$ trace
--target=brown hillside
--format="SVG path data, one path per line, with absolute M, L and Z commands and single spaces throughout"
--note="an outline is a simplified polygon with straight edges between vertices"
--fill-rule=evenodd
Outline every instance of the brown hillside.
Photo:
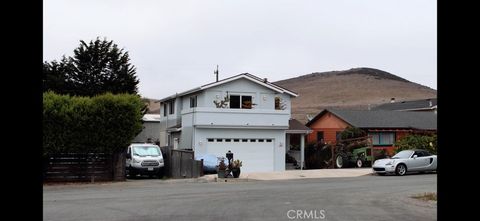
M 355 68 L 350 70 L 315 73 L 279 81 L 274 83 L 300 94 L 297 98 L 292 99 L 292 117 L 304 123 L 307 123 L 307 114 L 313 116 L 323 109 L 327 108 L 348 109 L 368 109 L 369 105 L 373 107 L 380 104 L 390 102 L 391 98 L 395 98 L 397 102 L 408 100 L 435 98 L 437 97 L 437 91 L 428 87 L 409 81 L 384 71 L 370 68 Z

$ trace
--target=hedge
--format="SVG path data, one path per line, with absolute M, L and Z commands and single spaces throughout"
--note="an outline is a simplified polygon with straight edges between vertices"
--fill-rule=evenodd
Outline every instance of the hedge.
M 138 95 L 124 94 L 113 95 L 109 93 L 92 97 L 81 97 L 65 95 L 58 95 L 52 92 L 47 92 L 43 94 L 43 151 L 44 155 L 48 154 L 73 152 L 78 153 L 112 153 L 126 148 L 134 138 L 142 129 L 142 123 L 141 119 L 143 115 L 142 111 L 145 105 Z

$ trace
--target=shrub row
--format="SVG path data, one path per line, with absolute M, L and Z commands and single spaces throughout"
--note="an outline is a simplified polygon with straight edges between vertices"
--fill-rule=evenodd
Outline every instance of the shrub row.
M 141 119 L 143 114 L 142 111 L 145 105 L 138 95 L 124 94 L 113 95 L 109 93 L 92 97 L 80 97 L 65 95 L 58 95 L 52 92 L 43 93 L 43 154 L 74 152 L 80 153 L 95 152 L 112 153 L 127 147 L 136 135 L 141 131 L 142 127 Z

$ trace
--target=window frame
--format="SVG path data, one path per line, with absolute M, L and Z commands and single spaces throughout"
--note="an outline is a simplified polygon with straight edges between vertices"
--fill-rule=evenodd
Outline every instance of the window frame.
M 229 97 L 229 109 L 253 109 L 253 102 L 254 96 L 252 95 L 233 94 L 230 94 Z M 238 108 L 236 107 L 231 108 L 232 104 L 232 96 L 239 97 L 238 100 Z M 250 97 L 250 100 L 251 104 L 249 108 L 244 107 L 243 100 L 244 102 L 244 97 Z
M 190 108 L 194 108 L 197 107 L 197 95 L 193 96 L 191 96 L 190 99 Z
M 175 105 L 175 100 L 171 100 L 169 103 L 169 115 L 171 115 L 175 114 L 175 107 L 174 103 Z
M 368 135 L 371 136 L 372 136 L 372 144 L 374 146 L 391 146 L 395 144 L 396 140 L 396 132 L 369 132 Z M 391 134 L 391 135 L 393 138 L 391 143 L 383 143 L 381 134 L 382 135 L 386 135 L 384 134 Z M 376 136 L 378 136 L 378 144 L 375 144 L 373 141 L 374 141 L 373 137 Z

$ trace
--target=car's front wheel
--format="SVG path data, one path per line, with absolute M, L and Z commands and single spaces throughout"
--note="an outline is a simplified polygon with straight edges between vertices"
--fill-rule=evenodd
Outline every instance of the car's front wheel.
M 405 175 L 406 171 L 407 173 L 407 169 L 405 165 L 404 164 L 401 164 L 397 165 L 397 166 L 395 171 L 396 175 L 402 176 Z

